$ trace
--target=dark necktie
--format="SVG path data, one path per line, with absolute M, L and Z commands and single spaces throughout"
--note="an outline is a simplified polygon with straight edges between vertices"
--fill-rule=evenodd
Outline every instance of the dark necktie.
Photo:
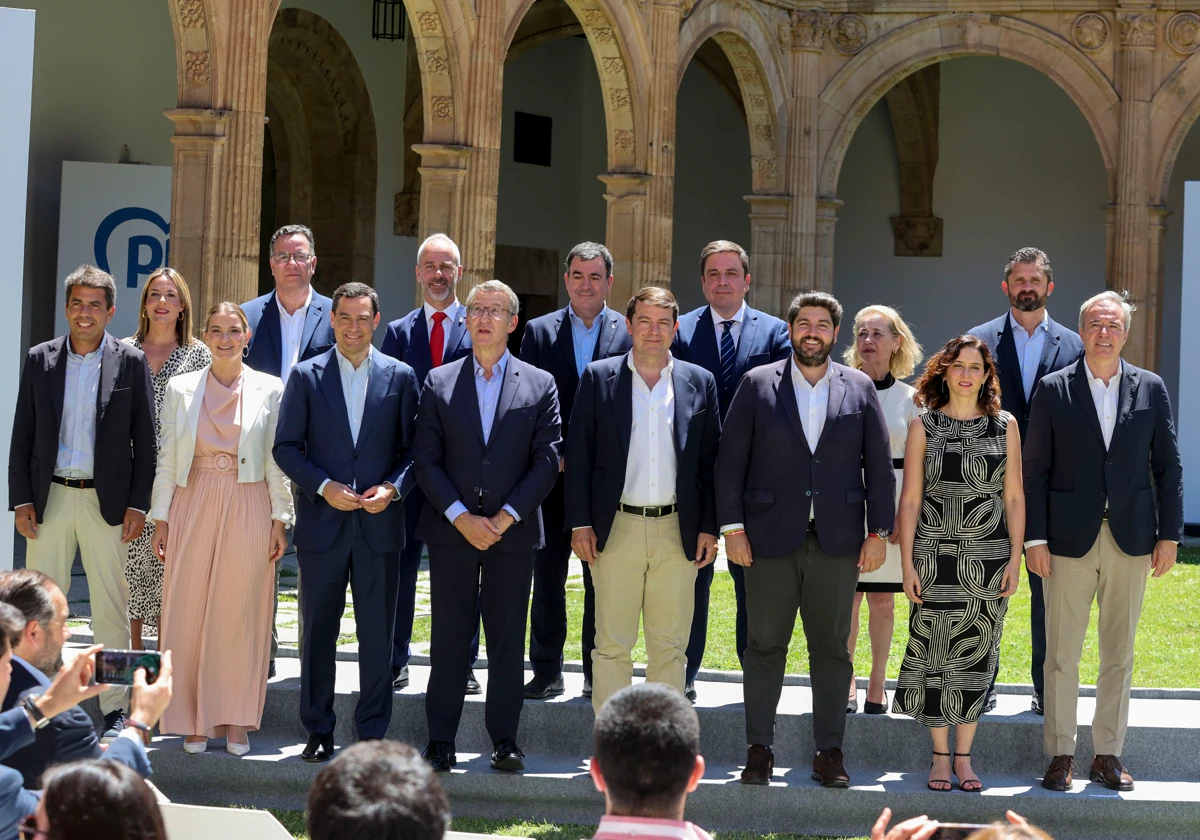
M 732 396 L 736 384 L 735 377 L 735 371 L 736 349 L 732 335 L 733 320 L 725 320 L 720 323 L 724 330 L 721 336 L 720 345 L 721 369 L 721 393 L 728 398 Z
M 434 313 L 432 317 L 435 322 L 430 334 L 430 350 L 433 367 L 438 367 L 442 364 L 445 341 L 444 340 L 444 331 L 443 322 L 447 317 L 446 313 L 438 311 Z

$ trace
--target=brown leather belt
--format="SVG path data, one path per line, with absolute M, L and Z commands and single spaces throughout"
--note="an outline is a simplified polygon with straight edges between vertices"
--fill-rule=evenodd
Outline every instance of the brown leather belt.
M 92 479 L 76 479 L 57 476 L 52 476 L 52 482 L 74 489 L 94 489 L 96 482 Z
M 619 511 L 644 518 L 659 518 L 667 516 L 675 512 L 678 506 L 674 504 L 659 506 L 636 506 L 619 503 Z

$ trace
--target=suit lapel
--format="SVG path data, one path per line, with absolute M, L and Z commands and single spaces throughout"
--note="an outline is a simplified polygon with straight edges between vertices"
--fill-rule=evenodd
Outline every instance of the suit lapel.
M 305 359 L 308 347 L 316 329 L 323 318 L 327 320 L 329 316 L 323 306 L 316 298 L 315 291 L 307 311 L 298 354 L 298 361 Z
M 577 364 L 573 346 L 572 323 L 566 308 L 558 313 L 559 319 L 556 325 L 557 335 L 555 342 L 556 349 L 561 356 L 566 369 L 572 377 L 577 378 Z
M 519 363 L 510 353 L 499 396 L 495 415 L 489 440 L 489 445 L 496 440 L 499 429 L 520 388 L 521 382 L 520 378 Z
M 60 430 L 61 427 L 65 395 L 65 387 L 68 353 L 69 336 L 65 336 L 57 342 L 47 355 L 47 366 L 51 369 L 52 392 L 56 420 L 55 428 Z
M 456 410 L 466 413 L 471 424 L 478 438 L 480 445 L 484 445 L 484 439 L 480 411 L 474 378 L 474 367 L 475 361 L 472 355 L 464 360 L 454 392 L 460 403 Z M 495 430 L 495 422 L 493 422 L 493 433 Z M 452 407 L 455 400 L 452 395 Z
M 371 365 L 368 377 L 367 391 L 358 438 L 360 443 L 365 439 L 366 435 L 377 418 L 379 413 L 382 401 L 388 393 L 395 368 L 381 364 L 375 352 L 371 352 L 368 363 Z
M 239 440 L 239 445 L 244 442 L 254 425 L 265 404 L 261 383 L 249 368 L 243 368 L 241 396 L 241 410 Z M 202 382 L 206 380 L 207 374 Z
M 1021 365 L 1016 353 L 1015 342 L 1012 332 L 1011 316 L 1007 313 L 1003 319 L 997 345 L 998 362 L 1006 382 L 1001 383 L 1002 392 L 1014 393 L 1023 413 L 1025 405 L 1024 387 L 1021 372 Z
M 821 449 L 824 443 L 828 439 L 832 427 L 835 423 L 847 390 L 843 375 L 840 370 L 834 369 L 831 374 L 828 385 L 828 397 L 825 421 L 817 445 L 817 452 Z M 828 364 L 833 365 L 832 360 Z
M 273 352 L 274 358 L 278 363 L 274 373 L 278 373 L 282 367 L 282 347 L 281 328 L 279 316 L 279 306 L 276 294 L 272 292 L 265 304 L 258 325 L 259 333 L 254 337 L 255 342 L 265 340 L 268 346 Z
M 632 372 L 629 367 L 629 357 L 627 353 L 621 364 L 614 375 L 609 378 L 608 387 L 612 389 L 611 404 L 615 406 L 616 418 L 616 427 L 619 431 L 623 450 L 625 464 L 628 464 L 632 421 Z
M 105 333 L 102 348 L 100 379 L 97 397 L 96 415 L 97 431 L 115 387 L 120 371 L 120 359 L 116 339 Z
M 335 424 L 345 437 L 347 443 L 353 450 L 355 446 L 345 401 L 344 393 L 340 379 L 340 372 L 336 355 L 336 351 L 330 350 L 327 355 L 323 364 L 313 366 L 319 371 L 320 383 L 320 389 L 335 420 Z
M 745 311 L 740 334 L 736 350 L 734 371 L 746 371 L 749 357 L 754 346 L 754 342 L 758 324 L 758 313 L 748 307 Z
M 1035 387 L 1046 374 L 1056 369 L 1055 364 L 1057 357 L 1061 336 L 1056 324 L 1048 319 L 1046 324 L 1044 344 L 1035 379 Z
M 1096 436 L 1103 448 L 1104 443 L 1102 429 L 1100 422 L 1090 390 L 1087 371 L 1084 360 L 1081 358 L 1077 363 L 1070 377 L 1070 382 L 1069 386 L 1081 411 L 1087 419 L 1089 426 Z
M 420 306 L 413 314 L 414 320 L 410 327 L 409 338 L 409 352 L 415 354 L 413 360 L 421 365 L 420 370 L 428 371 L 432 369 L 432 359 L 428 329 L 424 307 Z M 443 354 L 443 362 L 448 357 Z
M 183 397 L 185 410 L 189 426 L 188 430 L 191 440 L 195 440 L 198 428 L 198 423 L 208 376 L 211 366 L 206 366 L 195 388 L 184 393 Z M 246 427 L 245 422 L 242 429 Z
M 1120 370 L 1120 379 L 1118 393 L 1118 409 L 1116 421 L 1109 449 L 1114 449 L 1117 443 L 1117 439 L 1127 425 L 1136 401 L 1137 392 L 1140 382 L 1140 374 L 1134 366 L 1125 364 L 1122 360 Z
M 717 372 L 718 385 L 720 382 L 720 355 L 715 335 L 715 317 L 711 308 L 706 306 L 703 312 L 699 315 L 692 338 L 691 352 L 693 361 L 708 370 Z
M 623 327 L 621 320 L 612 310 L 606 308 L 603 313 L 604 319 L 596 341 L 596 346 L 593 356 L 593 362 L 608 357 L 609 350 L 619 328 Z
M 458 352 L 463 339 L 467 334 L 465 323 L 465 315 L 460 313 L 453 321 L 450 325 L 450 331 L 449 340 L 447 344 L 443 356 L 443 363 L 447 362 Z M 421 320 L 424 321 L 423 312 Z M 428 345 L 428 339 L 425 344 Z
M 689 378 L 685 376 L 678 363 L 672 366 L 672 383 L 674 391 L 674 438 L 677 460 L 681 458 L 686 446 L 690 418 L 692 417 L 696 390 Z
M 799 414 L 798 407 L 791 379 L 794 362 L 794 357 L 790 357 L 785 365 L 780 368 L 777 374 L 776 391 L 777 403 L 782 404 L 784 412 L 788 418 L 801 443 L 810 454 L 806 435 Z

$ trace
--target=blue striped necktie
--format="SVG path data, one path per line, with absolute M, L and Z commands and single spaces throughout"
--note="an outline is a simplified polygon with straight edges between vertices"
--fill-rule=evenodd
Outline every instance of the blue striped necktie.
M 735 377 L 735 371 L 736 349 L 732 335 L 733 320 L 725 320 L 720 323 L 724 329 L 720 343 L 721 369 L 721 391 L 727 397 L 731 397 L 736 384 Z

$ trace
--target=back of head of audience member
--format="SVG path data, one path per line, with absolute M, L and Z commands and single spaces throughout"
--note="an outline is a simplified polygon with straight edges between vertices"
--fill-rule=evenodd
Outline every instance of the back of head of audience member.
M 116 761 L 84 760 L 61 765 L 48 771 L 44 779 L 44 792 L 37 816 L 38 827 L 47 840 L 166 840 L 167 836 L 155 796 L 141 776 L 129 767 Z
M 66 624 L 69 613 L 69 608 L 64 594 L 51 578 L 38 571 L 28 568 L 0 574 L 0 601 L 14 606 L 23 617 L 23 631 L 13 646 L 13 653 L 48 676 L 53 677 L 62 665 L 62 649 L 71 632 Z
M 440 840 L 451 824 L 449 801 L 434 772 L 417 751 L 408 745 L 390 741 L 364 741 L 347 748 L 318 774 L 308 795 L 307 808 L 307 827 L 310 840 Z
M 594 753 L 589 767 L 596 788 L 605 794 L 606 814 L 682 820 L 687 793 L 695 790 L 704 773 L 705 764 L 700 752 L 700 730 L 698 717 L 688 701 L 677 691 L 663 684 L 645 683 L 627 687 L 611 697 L 601 709 L 594 726 Z

